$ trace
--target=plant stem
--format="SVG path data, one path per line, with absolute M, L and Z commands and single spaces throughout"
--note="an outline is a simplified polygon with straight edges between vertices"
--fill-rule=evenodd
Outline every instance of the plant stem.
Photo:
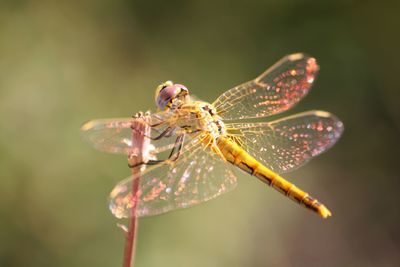
M 134 196 L 134 199 L 135 203 L 132 208 L 131 211 L 131 216 L 129 222 L 128 232 L 126 234 L 126 238 L 124 252 L 124 256 L 123 267 L 129 267 L 134 266 L 135 253 L 136 247 L 136 235 L 138 224 L 138 219 L 136 215 L 136 194 L 138 190 L 139 180 L 140 179 L 135 179 L 132 183 L 132 192 Z
M 131 214 L 129 222 L 128 230 L 126 236 L 124 252 L 123 267 L 130 267 L 134 265 L 136 245 L 137 227 L 138 229 L 137 207 L 139 199 L 138 198 L 138 193 L 140 181 L 140 174 L 144 167 L 139 166 L 132 169 L 132 174 L 137 178 L 132 181 L 132 197 L 133 205 L 131 209 Z M 147 113 L 144 117 L 142 113 L 136 114 L 135 118 L 132 123 L 132 151 L 129 156 L 128 160 L 131 165 L 136 165 L 145 161 L 148 154 L 150 139 L 144 137 L 150 135 L 149 118 Z

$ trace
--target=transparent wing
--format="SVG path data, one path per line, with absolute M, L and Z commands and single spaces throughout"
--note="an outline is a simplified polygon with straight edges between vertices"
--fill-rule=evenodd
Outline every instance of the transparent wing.
M 84 124 L 81 128 L 82 136 L 97 149 L 103 151 L 111 153 L 129 155 L 132 150 L 132 123 L 136 120 L 143 120 L 139 118 L 115 118 L 111 119 L 102 119 L 92 120 Z M 165 112 L 160 112 L 149 115 L 149 123 L 156 126 L 152 127 L 150 135 L 154 137 L 162 133 L 170 124 L 171 113 Z M 154 142 L 155 148 L 155 153 L 162 152 L 173 148 L 175 142 L 177 133 L 173 133 L 170 138 L 162 138 L 156 142 Z
M 287 56 L 282 59 L 255 79 L 231 89 L 222 94 L 213 104 L 217 109 L 218 112 L 224 120 L 231 120 L 253 118 L 264 117 L 279 113 L 289 109 L 301 100 L 309 91 L 317 74 L 319 68 L 315 59 L 303 54 L 300 53 Z
M 137 216 L 147 216 L 161 214 L 175 209 L 186 208 L 207 201 L 233 189 L 236 185 L 236 178 L 229 164 L 206 148 L 201 142 L 202 136 L 194 137 L 183 149 L 182 153 L 177 161 L 167 161 L 159 165 L 148 168 L 140 175 L 131 176 L 117 184 L 110 194 L 110 208 L 113 214 L 118 218 L 130 217 L 131 208 L 135 199 L 139 199 L 137 206 Z M 139 190 L 135 196 L 132 192 L 133 181 L 139 177 Z
M 293 170 L 303 165 L 313 157 L 317 156 L 331 147 L 339 138 L 344 130 L 342 122 L 333 115 L 327 112 L 321 111 L 309 111 L 271 122 L 251 123 L 237 123 L 227 124 L 228 130 L 228 134 L 249 153 L 275 172 L 281 173 Z

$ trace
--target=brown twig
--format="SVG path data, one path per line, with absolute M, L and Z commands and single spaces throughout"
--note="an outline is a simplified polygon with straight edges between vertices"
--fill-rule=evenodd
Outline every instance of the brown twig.
M 130 165 L 134 166 L 146 161 L 149 151 L 150 139 L 144 137 L 150 135 L 149 118 L 148 114 L 137 113 L 132 123 L 132 150 L 129 156 L 128 161 Z M 131 214 L 125 243 L 124 254 L 123 267 L 130 267 L 134 265 L 136 244 L 136 240 L 138 224 L 138 220 L 136 212 L 139 199 L 137 194 L 139 189 L 140 180 L 139 176 L 144 167 L 139 166 L 132 168 L 132 174 L 137 178 L 132 181 L 132 197 L 133 205 L 131 209 Z

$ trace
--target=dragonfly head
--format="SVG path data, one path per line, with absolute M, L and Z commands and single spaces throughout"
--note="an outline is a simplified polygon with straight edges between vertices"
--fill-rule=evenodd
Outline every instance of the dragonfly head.
M 183 85 L 179 84 L 175 84 L 171 81 L 166 81 L 158 86 L 156 90 L 155 97 L 155 101 L 157 106 L 159 110 L 165 110 L 170 109 L 173 105 L 181 102 L 186 100 L 187 97 L 189 97 L 189 92 L 187 88 Z

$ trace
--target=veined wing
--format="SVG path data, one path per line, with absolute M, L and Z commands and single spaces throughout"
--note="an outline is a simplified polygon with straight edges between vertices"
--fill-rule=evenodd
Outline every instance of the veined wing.
M 236 178 L 231 169 L 230 165 L 218 156 L 203 144 L 204 135 L 199 135 L 191 140 L 183 149 L 177 161 L 168 160 L 158 165 L 150 167 L 140 174 L 131 176 L 117 184 L 110 194 L 110 208 L 113 214 L 118 218 L 122 218 L 129 217 L 135 200 L 138 199 L 137 208 L 137 216 L 147 216 L 159 214 L 180 208 L 186 208 L 207 201 L 233 189 L 236 185 Z M 136 195 L 133 195 L 132 188 L 132 182 L 139 177 L 139 189 Z
M 339 138 L 344 130 L 343 123 L 333 115 L 327 112 L 321 111 L 309 111 L 271 122 L 249 123 L 238 123 L 226 124 L 230 136 L 249 153 L 275 172 L 282 173 L 293 170 L 303 165 L 312 158 L 320 154 L 330 148 Z
M 270 68 L 253 80 L 235 87 L 227 91 L 223 94 L 213 103 L 221 117 L 225 120 L 232 120 L 252 118 L 264 117 L 279 113 L 289 109 L 301 100 L 309 91 L 316 77 L 319 68 L 315 59 L 304 54 L 298 53 L 287 56 L 283 58 Z
M 84 124 L 81 128 L 82 136 L 97 149 L 103 151 L 111 153 L 129 155 L 132 151 L 132 130 L 133 132 L 132 125 L 135 120 L 143 120 L 140 118 L 115 118 L 111 119 L 102 119 L 92 120 Z M 161 134 L 170 124 L 170 119 L 173 113 L 165 112 L 160 112 L 149 115 L 149 124 L 158 126 L 151 127 L 151 136 L 154 137 Z M 159 153 L 173 148 L 176 138 L 176 133 L 170 137 L 162 138 L 156 142 L 153 142 L 155 146 L 155 153 Z

